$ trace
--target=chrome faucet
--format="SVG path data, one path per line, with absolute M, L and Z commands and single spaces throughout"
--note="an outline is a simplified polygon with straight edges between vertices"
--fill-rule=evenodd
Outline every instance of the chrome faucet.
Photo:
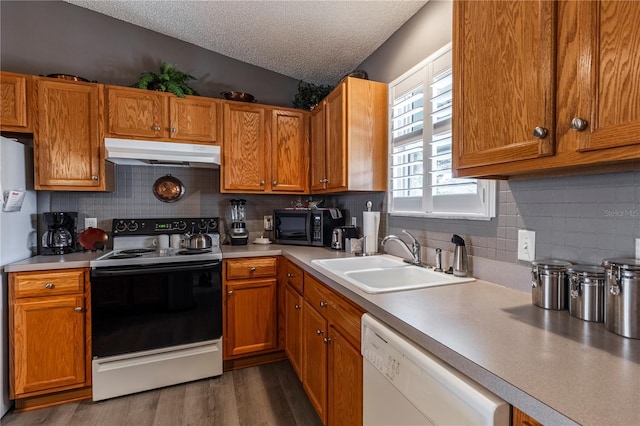
M 419 265 L 421 264 L 421 247 L 419 243 L 415 237 L 406 230 L 402 230 L 402 232 L 408 235 L 412 239 L 411 247 L 403 240 L 399 237 L 394 235 L 389 235 L 383 238 L 381 242 L 381 248 L 384 250 L 387 242 L 393 240 L 397 241 L 411 256 L 411 263 Z

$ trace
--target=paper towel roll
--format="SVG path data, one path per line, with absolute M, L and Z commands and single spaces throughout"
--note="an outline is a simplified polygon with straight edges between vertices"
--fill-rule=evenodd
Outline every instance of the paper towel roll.
M 366 246 L 364 252 L 368 254 L 377 253 L 378 251 L 378 235 L 380 219 L 380 212 L 365 211 L 363 214 L 363 234 L 366 238 Z

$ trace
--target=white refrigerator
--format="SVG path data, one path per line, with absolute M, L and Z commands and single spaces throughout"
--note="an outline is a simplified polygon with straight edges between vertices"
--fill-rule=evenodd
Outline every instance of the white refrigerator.
M 8 361 L 8 300 L 7 295 L 8 277 L 4 270 L 5 265 L 33 256 L 37 251 L 37 213 L 36 194 L 33 190 L 33 154 L 31 148 L 15 140 L 0 136 L 0 289 L 0 354 L 2 363 L 0 370 L 0 382 L 2 398 L 0 400 L 0 417 L 10 409 L 9 390 Z M 12 191 L 26 191 L 19 211 L 5 211 L 5 193 Z

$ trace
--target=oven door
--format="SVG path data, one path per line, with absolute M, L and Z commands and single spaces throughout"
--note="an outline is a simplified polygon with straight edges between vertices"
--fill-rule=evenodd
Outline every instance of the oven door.
M 92 356 L 97 358 L 219 339 L 222 335 L 222 302 L 221 261 L 213 261 L 97 268 L 91 271 Z
M 311 214 L 307 211 L 283 210 L 274 210 L 275 232 L 275 237 L 276 243 L 282 244 L 305 245 L 311 245 Z

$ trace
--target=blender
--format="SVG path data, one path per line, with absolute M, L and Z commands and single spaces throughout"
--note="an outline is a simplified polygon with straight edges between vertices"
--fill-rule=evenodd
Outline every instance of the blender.
M 242 199 L 233 199 L 230 201 L 231 205 L 231 226 L 230 239 L 231 245 L 246 245 L 248 241 L 248 234 L 245 221 L 246 205 L 246 200 Z

